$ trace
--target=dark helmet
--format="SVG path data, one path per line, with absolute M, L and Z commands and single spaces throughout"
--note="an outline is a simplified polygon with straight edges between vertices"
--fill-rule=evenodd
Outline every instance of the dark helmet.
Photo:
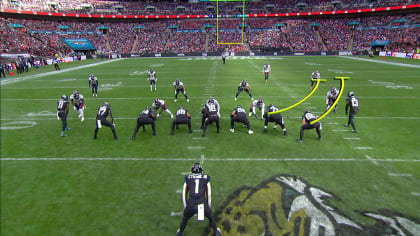
M 304 113 L 304 114 L 309 113 L 311 113 L 310 109 L 308 108 L 307 107 Z
M 348 97 L 350 97 L 354 96 L 354 92 L 353 91 L 349 91 L 351 92 L 348 92 Z
M 207 103 L 209 103 L 213 104 L 214 103 L 214 99 L 212 98 L 210 98 Z
M 180 80 L 178 79 L 175 80 L 176 85 L 179 85 Z
M 185 110 L 186 109 L 182 106 L 180 106 L 179 109 L 181 109 Z
M 242 85 L 244 85 L 246 84 L 246 80 L 242 80 L 241 84 L 242 82 Z
M 156 98 L 154 102 L 156 105 L 159 105 L 160 103 L 158 98 Z
M 191 172 L 194 173 L 202 173 L 203 171 L 203 169 L 200 163 L 194 163 L 194 164 L 191 169 Z
M 242 108 L 242 106 L 241 105 L 237 105 L 237 108 Z
M 152 72 L 153 72 L 153 68 L 150 68 L 149 71 Z
M 109 107 L 111 105 L 109 103 L 105 102 L 103 102 L 102 106 L 106 106 Z
M 77 90 L 73 92 L 74 96 L 75 99 L 79 99 L 79 92 Z
M 262 98 L 259 98 L 258 101 L 258 103 L 263 103 L 263 102 Z
M 90 74 L 90 77 L 94 77 L 94 74 Z
M 61 99 L 66 100 L 67 100 L 67 96 L 63 94 L 61 97 Z
M 270 109 L 270 107 L 274 107 L 274 104 L 270 104 L 269 107 Z

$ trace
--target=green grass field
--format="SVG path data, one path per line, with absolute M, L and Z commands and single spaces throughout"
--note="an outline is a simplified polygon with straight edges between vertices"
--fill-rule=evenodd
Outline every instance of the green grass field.
M 182 217 L 178 215 L 183 209 L 181 196 L 184 174 L 189 171 L 193 162 L 203 162 L 204 172 L 212 177 L 212 207 L 224 235 L 264 235 L 268 228 L 273 235 L 307 235 L 311 229 L 308 222 L 316 222 L 318 214 L 327 214 L 337 234 L 357 235 L 350 229 L 340 228 L 313 192 L 308 195 L 309 187 L 304 194 L 320 212 L 301 209 L 298 213 L 289 214 L 292 196 L 297 196 L 299 191 L 281 184 L 282 194 L 271 188 L 262 188 L 249 198 L 249 204 L 234 204 L 234 209 L 242 213 L 228 224 L 223 219 L 231 217 L 226 207 L 240 189 L 245 191 L 238 195 L 243 199 L 247 187 L 255 188 L 275 175 L 292 176 L 332 195 L 322 203 L 355 223 L 368 235 L 393 234 L 420 235 L 420 156 L 419 152 L 420 128 L 420 61 L 402 59 L 384 60 L 379 57 L 373 60 L 409 64 L 416 67 L 377 63 L 340 57 L 272 57 L 228 59 L 224 66 L 221 59 L 175 58 L 125 59 L 79 69 L 80 64 L 65 64 L 69 71 L 32 78 L 35 72 L 1 82 L 1 235 L 175 235 Z M 268 133 L 263 133 L 263 121 L 251 117 L 251 126 L 255 133 L 248 136 L 246 128 L 236 124 L 235 133 L 230 133 L 230 113 L 237 104 L 249 108 L 251 100 L 244 92 L 234 101 L 238 83 L 244 78 L 251 84 L 254 98 L 263 98 L 266 105 L 272 103 L 281 108 L 294 104 L 309 93 L 310 75 L 315 68 L 321 72 L 321 77 L 327 80 L 311 98 L 295 108 L 283 113 L 289 136 L 283 136 L 281 129 L 275 130 L 269 125 Z M 187 127 L 181 125 L 174 136 L 169 135 L 171 122 L 170 115 L 164 112 L 156 123 L 158 135 L 152 136 L 151 128 L 147 126 L 147 132 L 139 131 L 136 140 L 130 140 L 139 113 L 157 97 L 164 99 L 173 114 L 182 105 L 188 109 L 192 116 L 193 133 L 189 135 Z M 350 76 L 336 112 L 323 119 L 322 141 L 318 141 L 315 130 L 306 130 L 303 144 L 297 143 L 303 111 L 308 107 L 318 115 L 326 110 L 325 97 L 330 87 L 340 85 L 333 76 Z M 67 137 L 60 137 L 61 123 L 55 116 L 57 99 L 63 94 L 70 95 L 75 89 L 84 95 L 86 103 L 85 122 L 80 122 L 75 111 L 70 110 Z M 200 108 L 211 95 L 221 104 L 221 131 L 218 135 L 214 124 L 208 127 L 206 138 L 201 140 Z M 119 140 L 114 140 L 110 129 L 106 127 L 100 129 L 97 140 L 93 140 L 97 108 L 105 101 L 111 104 Z M 345 113 L 345 96 L 351 89 L 360 100 L 360 110 L 355 119 L 358 133 L 351 133 L 351 128 L 342 126 L 348 122 Z M 200 235 L 206 232 L 208 221 L 198 223 L 195 217 L 190 220 L 184 235 Z M 184 83 L 190 103 L 180 94 L 178 102 L 174 102 L 173 82 L 177 77 Z M 145 72 L 150 67 L 154 68 L 158 76 L 157 91 L 150 91 Z M 92 97 L 88 84 L 88 77 L 92 72 L 99 78 L 99 97 Z M 398 221 L 400 231 L 377 219 L 366 216 L 367 211 Z M 267 86 L 263 83 L 262 67 L 267 61 L 272 65 L 272 73 Z M 329 227 L 320 227 L 325 233 Z

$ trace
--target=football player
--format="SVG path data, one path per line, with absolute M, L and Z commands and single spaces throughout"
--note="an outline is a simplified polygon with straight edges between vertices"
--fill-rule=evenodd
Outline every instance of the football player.
M 217 114 L 219 117 L 219 118 L 221 117 L 220 112 L 220 106 L 217 100 L 211 97 L 209 100 L 208 99 L 205 105 L 204 103 L 204 105 L 201 112 L 202 112 L 201 126 L 200 129 L 203 129 L 204 127 L 205 119 L 209 117 L 207 117 L 206 109 L 205 109 L 206 104 L 214 104 L 216 108 Z
M 344 126 L 349 127 L 351 123 L 351 125 L 353 129 L 352 131 L 353 133 L 357 133 L 357 131 L 354 122 L 354 116 L 358 113 L 359 101 L 357 97 L 355 96 L 353 91 L 350 91 L 347 96 L 346 102 L 346 106 L 345 113 L 347 116 L 348 108 L 350 108 L 348 123 Z
M 263 74 L 265 77 L 265 83 L 267 84 L 269 76 L 271 73 L 271 65 L 268 63 L 266 63 L 263 67 Z
M 84 121 L 84 113 L 85 105 L 83 96 L 84 95 L 80 94 L 77 90 L 73 92 L 74 93 L 70 95 L 70 99 L 74 110 L 76 110 L 79 115 L 78 116 L 80 119 L 80 121 Z
M 256 108 L 258 108 L 261 112 L 261 120 L 263 120 L 263 116 L 265 109 L 265 104 L 262 99 L 262 98 L 257 99 L 259 100 L 254 100 L 251 104 L 249 115 L 250 117 L 253 113 L 255 117 L 255 118 L 259 118 L 258 117 L 256 113 Z
M 110 104 L 106 102 L 104 102 L 98 109 L 96 120 L 96 127 L 94 135 L 94 139 L 96 140 L 98 131 L 102 126 L 103 125 L 111 128 L 115 140 L 119 139 L 118 138 L 118 137 L 115 130 L 115 124 L 113 118 L 112 112 L 110 106 Z M 108 114 L 110 116 L 111 120 L 111 122 L 110 123 L 107 119 Z
M 62 130 L 60 135 L 63 137 L 65 137 L 66 136 L 65 131 L 70 129 L 71 128 L 67 127 L 67 117 L 69 110 L 69 104 L 68 99 L 66 95 L 62 95 L 57 104 L 57 111 L 56 116 L 57 114 L 57 119 L 62 121 Z
M 316 83 L 316 81 L 312 81 L 312 79 L 318 79 L 322 78 L 320 76 L 320 72 L 318 70 L 314 70 L 316 71 L 312 72 L 311 80 L 311 84 L 310 89 L 312 90 L 313 87 Z
M 249 95 L 252 101 L 253 98 L 251 92 L 251 88 L 249 84 L 246 80 L 242 80 L 242 81 L 238 86 L 238 91 L 235 97 L 235 101 L 236 101 L 238 96 L 242 91 L 246 91 Z
M 170 134 L 173 135 L 174 133 L 175 125 L 178 127 L 179 124 L 187 124 L 189 129 L 189 133 L 192 133 L 191 122 L 191 116 L 189 112 L 182 106 L 181 105 L 176 113 L 175 118 L 172 123 L 172 130 Z
M 143 128 L 143 132 L 145 132 L 146 131 L 145 126 L 146 124 L 150 124 L 152 128 L 153 132 L 153 135 L 156 136 L 157 134 L 156 130 L 155 125 L 156 116 L 155 113 L 150 106 L 147 106 L 145 110 L 142 111 L 137 119 L 137 124 L 132 137 L 130 137 L 134 140 L 138 131 L 141 125 Z
M 97 96 L 98 85 L 98 81 L 97 77 L 92 74 L 89 77 L 89 86 L 92 90 L 92 96 Z
M 186 99 L 188 103 L 189 101 L 188 96 L 186 94 L 184 86 L 182 82 L 178 79 L 176 79 L 174 83 L 173 83 L 175 95 L 175 100 L 173 101 L 177 102 L 177 97 L 179 92 L 183 92 L 182 93 Z
M 169 109 L 168 110 L 167 105 L 165 101 L 163 100 L 159 100 L 161 99 L 156 98 L 154 102 L 152 104 L 153 109 L 154 107 L 154 111 L 157 115 L 155 116 L 159 117 L 163 110 L 167 112 L 169 115 L 170 113 L 171 118 L 173 118 L 173 116 Z M 160 107 L 161 109 L 161 110 L 158 114 L 157 111 Z
M 212 122 L 216 122 L 217 133 L 219 133 L 220 126 L 219 125 L 220 114 L 218 113 L 218 109 L 214 101 L 216 101 L 214 99 L 210 99 L 204 106 L 202 110 L 203 117 L 205 117 L 204 120 L 204 124 L 202 136 L 203 138 L 205 135 L 205 133 L 208 125 L 214 123 Z
M 194 163 L 191 169 L 192 173 L 185 177 L 184 181 L 182 197 L 184 208 L 183 214 L 183 218 L 181 222 L 180 227 L 177 232 L 177 236 L 182 236 L 187 224 L 189 219 L 196 213 L 199 221 L 203 221 L 205 217 L 209 219 L 210 226 L 213 229 L 214 235 L 221 235 L 220 229 L 217 227 L 215 218 L 212 214 L 211 205 L 211 193 L 210 176 L 203 174 L 203 170 L 202 166 L 198 163 Z
M 223 64 L 225 64 L 226 58 L 226 54 L 224 51 L 221 56 L 222 58 Z
M 279 113 L 271 115 L 268 115 L 268 112 L 274 112 L 279 110 L 278 108 L 273 105 L 275 104 L 270 104 L 267 109 L 263 116 L 265 118 L 264 127 L 264 133 L 268 132 L 267 131 L 268 122 L 274 122 L 275 124 L 273 128 L 276 129 L 277 129 L 277 127 L 278 123 L 281 127 L 285 136 L 289 135 L 288 134 L 287 130 L 284 124 L 284 121 L 281 114 Z
M 302 124 L 300 132 L 300 137 L 297 141 L 297 142 L 302 143 L 303 141 L 304 130 L 307 129 L 311 129 L 315 128 L 318 135 L 318 138 L 321 142 L 321 134 L 322 126 L 321 122 L 317 122 L 311 125 L 310 122 L 316 120 L 316 116 L 314 114 L 313 115 L 309 109 L 306 109 L 303 116 L 302 117 Z
M 150 80 L 150 91 L 152 91 L 152 87 L 154 84 L 154 88 L 156 92 L 156 82 L 157 80 L 156 73 L 151 67 L 148 72 L 148 80 Z
M 335 87 L 331 87 L 333 88 L 327 93 L 326 100 L 327 110 L 333 105 L 337 98 L 339 93 L 339 89 L 338 91 Z M 337 104 L 332 111 L 336 112 L 337 106 Z
M 231 116 L 231 127 L 230 132 L 234 133 L 234 123 L 237 122 L 243 123 L 243 124 L 247 126 L 248 130 L 248 134 L 253 134 L 253 132 L 250 127 L 250 123 L 246 115 L 246 110 L 239 105 L 232 111 Z

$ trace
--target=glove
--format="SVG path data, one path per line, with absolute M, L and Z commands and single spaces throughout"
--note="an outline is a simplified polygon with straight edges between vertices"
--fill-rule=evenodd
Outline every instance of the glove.
M 174 94 L 176 95 L 176 90 L 174 90 Z
M 73 109 L 76 110 L 76 106 L 73 106 Z

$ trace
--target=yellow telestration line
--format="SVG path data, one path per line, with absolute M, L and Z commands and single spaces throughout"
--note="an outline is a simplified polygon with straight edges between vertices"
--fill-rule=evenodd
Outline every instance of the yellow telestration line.
M 217 18 L 216 23 L 217 40 L 217 44 L 235 45 L 243 44 L 244 40 L 244 28 L 245 10 L 245 1 L 247 0 L 242 0 L 243 4 L 242 20 L 241 41 L 241 42 L 228 43 L 220 42 L 219 43 L 219 38 L 218 21 L 219 15 L 218 6 L 219 0 L 216 0 L 216 14 Z
M 274 112 L 268 112 L 268 115 L 271 115 L 280 113 L 291 109 L 297 106 L 306 100 L 314 94 L 318 87 L 320 83 L 320 82 L 324 82 L 327 80 L 325 79 L 312 79 L 312 81 L 317 81 L 316 85 L 315 86 L 309 94 L 304 98 L 295 104 L 290 106 Z
M 326 111 L 318 118 L 310 123 L 311 125 L 321 120 L 327 115 L 331 112 L 336 105 L 340 99 L 344 89 L 344 80 L 347 80 L 351 78 L 349 77 L 334 77 L 334 80 L 340 80 L 340 90 L 339 94 L 337 98 L 330 108 Z

